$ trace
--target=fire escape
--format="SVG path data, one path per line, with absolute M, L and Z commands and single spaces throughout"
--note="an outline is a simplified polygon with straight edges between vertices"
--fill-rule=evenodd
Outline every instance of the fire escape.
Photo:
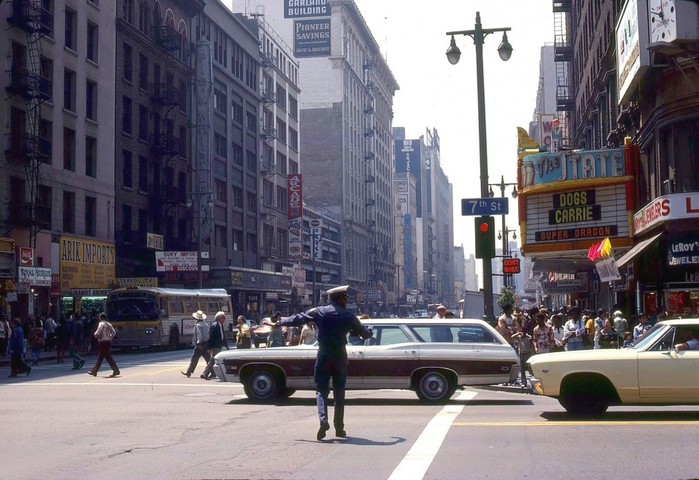
M 53 16 L 48 10 L 44 9 L 42 0 L 14 0 L 11 5 L 11 11 L 8 22 L 26 33 L 26 48 L 13 48 L 13 54 L 10 83 L 6 89 L 11 95 L 22 98 L 26 104 L 24 112 L 14 108 L 11 114 L 11 128 L 5 152 L 8 162 L 22 163 L 25 172 L 26 194 L 23 199 L 13 198 L 9 206 L 8 224 L 29 229 L 29 245 L 36 248 L 36 237 L 40 228 L 50 228 L 50 210 L 46 219 L 46 205 L 40 205 L 39 188 L 41 180 L 41 165 L 51 161 L 51 140 L 47 132 L 41 132 L 41 107 L 44 101 L 50 99 L 52 90 L 52 81 L 43 73 L 41 62 L 42 56 L 41 39 L 53 31 Z
M 365 131 L 364 130 L 365 150 L 366 217 L 367 231 L 367 272 L 366 281 L 372 281 L 377 280 L 376 262 L 377 258 L 377 234 L 376 230 L 377 224 L 376 183 L 377 160 L 375 153 L 375 131 L 374 126 L 375 122 L 374 97 L 374 65 L 372 59 L 368 57 L 363 66 L 366 97 L 365 95 L 364 115 Z
M 573 0 L 553 0 L 554 26 L 554 57 L 556 76 L 556 92 L 557 112 L 563 112 L 557 114 L 558 124 L 557 130 L 560 137 L 559 150 L 565 150 L 570 149 L 570 119 L 575 106 L 575 101 L 571 73 L 572 69 L 573 51 L 570 25 Z
M 263 232 L 262 244 L 263 256 L 269 258 L 277 258 L 279 254 L 279 247 L 275 245 L 276 204 L 274 199 L 276 186 L 275 179 L 276 175 L 275 158 L 275 141 L 282 132 L 277 132 L 274 106 L 276 102 L 276 94 L 273 74 L 277 64 L 276 59 L 263 51 L 260 46 L 260 62 L 263 72 L 260 90 L 262 101 L 261 133 L 262 145 L 260 161 L 260 172 L 263 177 L 262 200 L 261 212 L 263 224 Z
M 148 188 L 149 201 L 149 217 L 153 220 L 154 230 L 158 233 L 164 234 L 167 248 L 189 249 L 190 245 L 182 237 L 184 229 L 178 228 L 180 240 L 174 236 L 174 222 L 180 220 L 179 207 L 185 207 L 187 200 L 186 179 L 175 178 L 179 171 L 177 159 L 187 156 L 185 138 L 181 138 L 181 132 L 175 133 L 177 111 L 187 105 L 182 105 L 185 93 L 175 86 L 174 75 L 166 70 L 164 79 L 158 77 L 150 87 L 150 95 L 153 119 L 153 131 L 150 137 L 150 161 L 152 172 L 152 181 Z M 161 25 L 154 28 L 153 40 L 167 53 L 172 61 L 179 61 L 182 45 L 181 35 L 170 25 Z

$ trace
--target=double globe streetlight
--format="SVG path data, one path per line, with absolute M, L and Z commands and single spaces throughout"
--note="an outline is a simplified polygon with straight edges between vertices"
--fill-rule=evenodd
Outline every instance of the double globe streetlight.
M 507 38 L 507 33 L 511 28 L 500 28 L 486 29 L 482 28 L 479 11 L 477 12 L 475 25 L 473 30 L 445 32 L 452 38 L 446 54 L 448 60 L 453 66 L 460 60 L 461 52 L 455 41 L 455 35 L 468 35 L 474 40 L 476 52 L 477 92 L 479 134 L 479 147 L 481 198 L 488 198 L 489 194 L 488 179 L 486 123 L 485 118 L 485 102 L 483 64 L 483 46 L 485 37 L 490 34 L 503 31 L 502 41 L 498 47 L 499 56 L 504 61 L 509 60 L 513 49 Z M 487 321 L 494 321 L 493 306 L 492 266 L 490 258 L 483 258 L 484 311 L 484 316 Z

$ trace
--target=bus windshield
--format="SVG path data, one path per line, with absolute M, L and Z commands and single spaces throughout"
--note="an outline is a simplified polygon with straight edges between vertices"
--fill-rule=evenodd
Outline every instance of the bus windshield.
M 119 296 L 110 298 L 106 305 L 108 318 L 112 321 L 141 320 L 149 320 L 147 321 L 157 320 L 159 315 L 157 300 L 153 297 L 123 297 Z

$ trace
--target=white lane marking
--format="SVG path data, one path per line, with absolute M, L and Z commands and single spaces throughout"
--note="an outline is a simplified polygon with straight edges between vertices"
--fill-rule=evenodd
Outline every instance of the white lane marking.
M 466 404 L 461 405 L 447 405 L 430 421 L 407 454 L 390 476 L 388 480 L 421 480 L 438 452 L 444 439 L 456 417 L 460 414 Z M 477 392 L 471 391 L 461 391 L 455 400 L 468 401 L 476 397 Z

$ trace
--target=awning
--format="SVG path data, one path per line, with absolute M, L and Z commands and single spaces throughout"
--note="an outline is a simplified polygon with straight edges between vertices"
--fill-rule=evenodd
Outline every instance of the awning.
M 663 233 L 659 233 L 652 237 L 642 241 L 635 245 L 620 258 L 616 261 L 617 267 L 621 267 L 628 263 L 660 237 Z

